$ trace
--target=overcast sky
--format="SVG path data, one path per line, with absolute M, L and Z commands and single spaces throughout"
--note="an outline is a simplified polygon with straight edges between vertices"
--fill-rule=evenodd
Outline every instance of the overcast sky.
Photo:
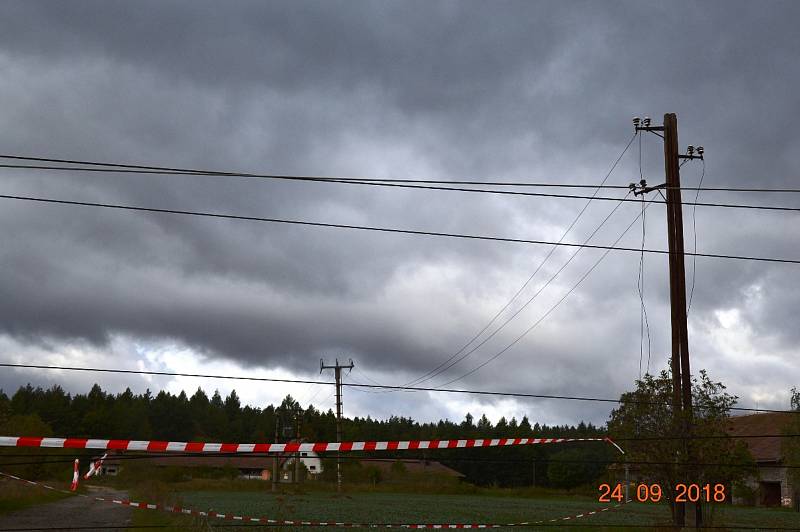
M 599 184 L 633 135 L 631 116 L 678 114 L 680 143 L 706 147 L 705 186 L 798 187 L 800 83 L 800 5 L 794 2 L 356 2 L 151 2 L 23 1 L 0 5 L 0 153 L 284 174 Z M 0 361 L 9 362 L 318 379 L 319 358 L 356 361 L 348 381 L 405 384 L 441 364 L 479 332 L 520 288 L 551 250 L 547 246 L 398 235 L 0 201 Z M 517 344 L 452 387 L 547 394 L 618 397 L 645 371 L 665 368 L 670 347 L 667 258 L 659 255 L 644 256 L 645 299 L 651 346 L 640 349 L 639 255 L 612 251 L 559 306 L 549 311 L 603 255 L 601 250 L 583 250 L 514 319 L 461 362 L 422 385 L 444 385 L 487 361 L 539 321 Z M 246 215 L 548 240 L 560 239 L 587 201 L 214 177 L 63 173 L 3 169 L 1 193 Z M 786 408 L 790 386 L 800 385 L 799 267 L 790 265 L 699 258 L 689 322 L 692 370 L 705 368 L 746 406 Z M 556 423 L 605 422 L 609 405 L 562 401 L 524 401 L 429 393 L 368 393 L 345 389 L 345 414 L 460 420 L 467 412 Z M 304 404 L 332 408 L 332 386 L 287 385 L 2 369 L 0 385 L 8 394 L 27 382 L 84 393 L 94 381 L 111 391 L 236 389 L 247 403 L 263 406 L 290 393 Z M 697 207 L 696 248 L 702 252 L 800 259 L 800 219 L 796 213 Z M 651 135 L 635 140 L 607 182 L 626 185 L 643 175 L 652 185 L 663 182 L 662 140 Z M 641 204 L 625 203 L 617 209 L 591 242 L 609 246 L 630 225 L 619 246 L 642 245 Z M 569 261 L 574 249 L 560 248 L 486 334 L 502 324 Z M 699 200 L 800 206 L 800 194 L 703 193 Z M 594 200 L 564 241 L 583 242 L 618 203 Z M 646 211 L 646 247 L 666 249 L 664 205 L 654 204 Z M 698 161 L 682 167 L 682 184 L 696 187 L 703 169 Z M 694 247 L 693 210 L 685 207 L 686 244 Z M 692 285 L 693 263 L 687 260 L 688 285 Z M 599 194 L 621 198 L 624 190 Z

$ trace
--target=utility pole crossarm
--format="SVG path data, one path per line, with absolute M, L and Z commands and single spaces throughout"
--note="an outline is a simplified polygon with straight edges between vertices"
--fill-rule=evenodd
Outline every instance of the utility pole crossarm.
M 326 365 L 322 359 L 320 361 L 320 373 L 326 369 L 333 369 L 335 377 L 336 397 L 336 441 L 341 443 L 342 437 L 341 423 L 342 417 L 342 393 L 341 370 L 344 369 L 352 370 L 354 366 L 353 360 L 349 358 L 349 363 L 345 365 L 339 363 L 337 358 L 334 365 Z M 340 454 L 337 450 L 337 492 L 342 492 L 342 478 Z

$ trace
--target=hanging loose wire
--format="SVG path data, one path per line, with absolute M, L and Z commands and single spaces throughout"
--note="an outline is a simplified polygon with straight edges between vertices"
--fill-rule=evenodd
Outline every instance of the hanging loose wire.
M 580 248 L 563 263 L 561 267 L 542 284 L 533 295 L 529 298 L 497 328 L 471 349 L 462 354 L 456 361 L 452 362 L 426 380 L 438 376 L 466 358 L 479 349 L 488 342 L 510 323 L 532 303 L 567 267 L 579 254 Z M 623 203 L 620 201 L 587 238 L 584 242 L 588 242 L 593 238 L 620 207 Z M 475 369 L 470 372 L 447 383 L 449 384 L 458 380 L 484 366 L 490 361 L 501 355 L 507 349 L 503 349 L 501 352 L 496 354 L 485 363 L 480 365 Z M 627 198 L 630 193 L 630 191 L 626 195 L 623 199 Z
M 505 304 L 494 315 L 487 323 L 462 346 L 445 360 L 424 374 L 403 384 L 402 386 L 415 386 L 429 381 L 458 364 L 473 352 L 484 344 L 502 329 L 537 296 L 541 289 L 508 319 L 497 328 L 486 338 L 471 350 L 466 351 L 475 343 L 500 319 L 531 283 L 556 251 L 558 246 L 553 246 L 539 263 L 533 272 Z M 635 138 L 643 136 L 636 132 L 629 140 L 591 196 L 566 229 L 561 235 L 557 242 L 562 243 L 584 214 L 601 189 L 606 183 L 630 148 Z M 608 219 L 608 216 L 592 234 L 596 233 Z M 612 211 L 612 215 L 621 204 L 621 202 Z
M 644 256 L 644 250 L 646 238 L 646 208 L 644 198 L 644 194 L 642 194 L 642 208 L 641 212 L 642 224 L 642 231 L 641 250 L 638 275 L 637 287 L 640 299 L 640 349 L 639 372 L 639 380 L 642 376 L 642 366 L 644 350 L 644 343 L 645 329 L 647 334 L 647 358 L 646 373 L 649 373 L 651 354 L 651 340 L 649 324 L 644 297 L 645 285 Z M 640 182 L 644 183 L 643 170 L 643 161 L 642 136 L 640 136 L 639 143 L 639 162 Z
M 644 336 L 646 331 L 647 341 L 647 355 L 646 373 L 649 374 L 651 355 L 651 337 L 644 295 L 645 289 L 644 247 L 646 238 L 646 212 L 644 198 L 642 196 L 642 249 L 640 257 L 639 266 L 638 291 L 640 299 L 640 349 L 639 376 L 640 380 L 642 376 L 642 366 L 644 347 Z
M 535 322 L 512 341 L 512 342 L 485 361 L 474 368 L 458 377 L 441 384 L 440 386 L 447 386 L 455 382 L 463 379 L 475 373 L 496 359 L 514 346 L 526 336 L 550 315 L 569 295 L 575 291 L 592 272 L 596 269 L 609 253 L 622 239 L 635 224 L 642 215 L 638 214 L 633 220 L 624 230 L 609 248 L 600 257 L 556 303 L 552 306 Z M 653 203 L 653 199 L 646 202 L 645 209 Z
M 358 367 L 354 366 L 354 370 L 370 382 L 375 385 L 382 386 L 382 383 L 379 382 L 372 378 L 364 372 L 359 369 Z M 353 389 L 358 392 L 367 393 L 378 394 L 382 393 L 386 393 L 386 390 L 374 390 L 359 388 L 358 387 Z M 363 385 L 363 383 L 354 379 L 349 373 L 346 377 L 350 382 L 359 385 Z M 343 376 L 343 380 L 345 380 L 345 376 Z
M 697 203 L 705 174 L 705 163 L 704 159 L 701 159 L 702 167 L 701 175 L 696 193 L 695 201 L 695 205 L 693 205 L 692 215 L 693 235 L 693 252 L 696 253 L 697 247 L 696 211 L 697 207 L 696 203 Z M 692 279 L 690 293 L 687 308 L 687 318 L 691 308 L 695 286 L 696 276 L 696 256 L 693 254 L 692 261 L 693 264 L 692 269 Z

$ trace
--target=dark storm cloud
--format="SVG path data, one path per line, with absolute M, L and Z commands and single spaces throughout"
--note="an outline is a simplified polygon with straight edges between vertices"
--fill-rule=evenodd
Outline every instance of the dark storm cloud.
M 0 116 L 0 144 L 5 152 L 280 173 L 389 177 L 498 178 L 597 183 L 628 139 L 631 115 L 678 112 L 682 143 L 704 144 L 709 158 L 704 185 L 794 185 L 798 139 L 792 123 L 799 112 L 796 3 L 740 3 L 552 2 L 463 3 L 243 2 L 228 4 L 197 2 L 24 2 L 4 2 L 0 19 L 0 96 L 6 104 Z M 0 218 L 3 228 L 0 329 L 18 342 L 32 344 L 87 341 L 102 348 L 118 336 L 187 345 L 209 360 L 309 371 L 320 356 L 353 356 L 376 377 L 393 383 L 424 373 L 458 349 L 505 303 L 548 251 L 540 247 L 353 233 L 236 222 L 4 203 Z M 556 240 L 583 203 L 328 185 L 200 178 L 4 173 L 4 192 L 233 213 Z M 612 253 L 572 296 L 514 349 L 459 385 L 549 393 L 616 395 L 638 375 L 640 322 L 636 255 Z M 691 319 L 698 324 L 716 323 L 716 311 L 738 308 L 761 337 L 773 339 L 776 350 L 787 350 L 798 340 L 790 319 L 800 300 L 793 267 L 699 259 Z M 795 215 L 700 208 L 697 214 L 699 251 L 786 257 L 798 249 Z M 548 309 L 600 255 L 586 251 L 511 327 L 432 384 L 455 378 L 500 350 Z M 663 367 L 669 344 L 665 259 L 655 256 L 646 258 L 648 312 L 653 331 L 653 370 Z M 660 143 L 652 136 L 644 142 L 644 175 L 652 184 L 662 181 Z M 601 412 L 545 402 L 533 405 L 550 416 L 603 418 Z M 636 214 L 636 205 L 624 207 L 597 239 L 609 245 Z M 700 200 L 792 204 L 794 197 L 706 194 Z M 584 239 L 613 205 L 595 204 L 568 240 Z M 664 247 L 662 207 L 648 210 L 648 247 Z M 611 181 L 624 184 L 639 178 L 635 146 Z M 747 380 L 732 364 L 718 366 L 722 379 L 734 384 Z M 705 341 L 699 365 L 726 357 Z M 554 260 L 527 291 L 528 297 L 561 263 Z M 698 183 L 699 165 L 683 167 L 684 184 Z M 640 244 L 639 224 L 622 241 L 633 248 Z M 390 393 L 386 405 L 402 404 Z

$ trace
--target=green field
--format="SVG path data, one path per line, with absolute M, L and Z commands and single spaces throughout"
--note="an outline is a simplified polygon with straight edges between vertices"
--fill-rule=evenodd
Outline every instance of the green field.
M 590 516 L 584 514 L 609 506 L 587 496 L 543 493 L 532 497 L 511 496 L 508 490 L 477 494 L 451 494 L 353 491 L 340 495 L 327 491 L 310 491 L 306 493 L 272 493 L 268 491 L 239 489 L 235 491 L 211 490 L 172 490 L 162 483 L 154 483 L 147 489 L 136 489 L 132 495 L 146 501 L 150 495 L 161 502 L 176 503 L 199 510 L 277 519 L 357 522 L 363 523 L 501 523 L 545 521 L 548 525 L 558 525 L 558 530 L 583 530 L 585 525 L 602 525 L 591 530 L 650 530 L 653 525 L 670 525 L 669 507 L 662 504 L 631 503 L 620 508 Z M 772 509 L 722 505 L 713 508 L 712 525 L 726 527 L 800 528 L 800 514 L 787 509 Z M 0 493 L 0 513 L 53 501 L 68 495 L 31 489 L 9 483 L 3 483 Z M 197 519 L 148 510 L 134 510 L 131 530 L 143 527 L 174 525 L 162 530 L 209 530 Z M 213 530 L 238 530 L 242 527 L 225 527 L 226 521 L 210 518 L 209 523 Z M 585 517 L 566 520 L 560 518 L 581 514 Z M 533 530 L 553 528 L 533 525 Z M 247 527 L 250 531 L 263 528 Z M 302 527 L 307 532 L 312 527 Z M 264 526 L 263 530 L 275 530 Z
M 599 509 L 608 506 L 586 497 L 559 497 L 535 499 L 517 497 L 474 495 L 448 495 L 385 493 L 356 493 L 341 495 L 317 492 L 295 495 L 284 494 L 274 495 L 268 492 L 226 492 L 188 491 L 179 494 L 183 504 L 199 509 L 212 509 L 218 512 L 252 516 L 264 516 L 280 519 L 326 520 L 381 523 L 504 523 L 555 519 Z M 668 507 L 664 505 L 633 503 L 616 510 L 568 521 L 558 520 L 559 530 L 580 529 L 577 525 L 593 524 L 609 526 L 604 530 L 614 530 L 618 524 L 630 531 L 633 525 L 647 531 L 651 525 L 669 525 L 670 519 Z M 800 527 L 800 514 L 788 510 L 724 506 L 717 506 L 714 511 L 714 524 L 726 526 L 781 527 Z M 223 521 L 211 520 L 214 529 L 224 530 Z

